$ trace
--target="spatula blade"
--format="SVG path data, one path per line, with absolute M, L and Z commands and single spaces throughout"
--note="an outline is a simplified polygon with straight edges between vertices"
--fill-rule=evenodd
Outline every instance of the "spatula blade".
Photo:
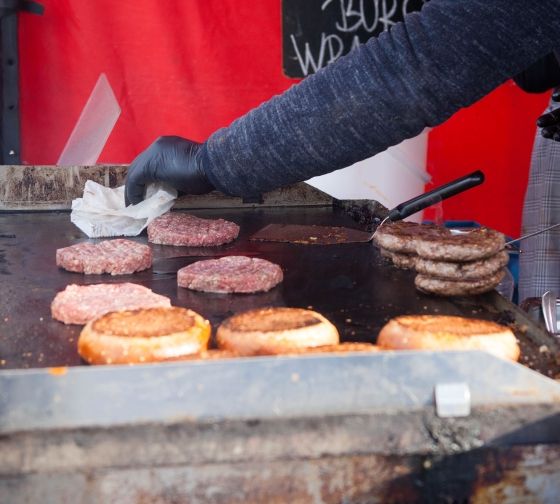
M 261 241 L 284 242 L 309 245 L 325 245 L 346 243 L 369 242 L 372 238 L 372 233 L 367 232 L 351 228 L 330 226 L 286 224 L 269 224 L 255 233 L 250 238 L 251 241 Z

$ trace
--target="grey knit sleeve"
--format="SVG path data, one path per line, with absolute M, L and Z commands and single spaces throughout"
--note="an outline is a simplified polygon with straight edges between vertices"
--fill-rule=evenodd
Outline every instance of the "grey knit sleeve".
M 431 0 L 420 13 L 412 13 L 401 23 L 283 93 L 273 98 L 212 135 L 204 146 L 208 179 L 221 191 L 235 195 L 251 195 L 332 171 L 369 157 L 421 132 L 425 127 L 440 124 L 461 108 L 471 104 L 560 45 L 560 0 Z

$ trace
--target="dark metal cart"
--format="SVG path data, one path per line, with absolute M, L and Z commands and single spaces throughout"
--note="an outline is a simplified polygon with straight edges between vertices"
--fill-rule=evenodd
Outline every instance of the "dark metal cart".
M 177 205 L 201 216 L 229 218 L 242 226 L 239 240 L 213 251 L 153 246 L 155 260 L 179 265 L 192 259 L 171 257 L 186 253 L 251 252 L 279 263 L 285 272 L 285 282 L 268 293 L 234 296 L 191 292 L 177 287 L 175 275 L 148 271 L 124 277 L 85 276 L 56 269 L 55 249 L 85 240 L 85 236 L 70 223 L 68 205 L 72 198 L 80 196 L 86 177 L 114 186 L 122 183 L 123 167 L 68 168 L 30 167 L 0 167 L 0 263 L 0 501 L 13 502 L 483 502 L 503 501 L 556 502 L 560 491 L 560 383 L 553 379 L 560 374 L 558 342 L 516 307 L 495 292 L 483 296 L 445 299 L 424 295 L 414 289 L 412 273 L 395 269 L 381 258 L 372 242 L 319 246 L 248 241 L 250 235 L 268 223 L 325 224 L 369 228 L 386 210 L 374 202 L 339 202 L 303 184 L 265 195 L 259 204 L 216 195 L 181 199 Z M 50 318 L 50 301 L 68 284 L 135 281 L 171 298 L 173 304 L 191 308 L 207 317 L 214 327 L 231 314 L 260 305 L 312 307 L 336 324 L 344 341 L 375 341 L 378 331 L 389 318 L 405 313 L 452 314 L 488 319 L 511 325 L 520 341 L 524 358 L 517 365 L 480 352 L 389 352 L 362 354 L 247 358 L 131 366 L 90 367 L 82 364 L 75 349 L 80 326 L 65 326 Z M 438 393 L 450 385 L 460 388 L 462 417 L 446 411 L 457 398 Z

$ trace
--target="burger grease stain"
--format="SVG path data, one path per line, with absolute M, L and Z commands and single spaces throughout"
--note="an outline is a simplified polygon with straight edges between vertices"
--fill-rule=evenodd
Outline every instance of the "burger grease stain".
M 53 376 L 62 376 L 66 375 L 68 371 L 68 367 L 50 367 L 52 368 L 48 368 L 48 373 L 52 375 Z

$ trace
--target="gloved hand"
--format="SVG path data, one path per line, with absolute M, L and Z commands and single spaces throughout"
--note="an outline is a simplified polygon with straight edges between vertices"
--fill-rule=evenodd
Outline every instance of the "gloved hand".
M 125 199 L 126 205 L 139 203 L 144 199 L 146 186 L 153 182 L 163 182 L 167 183 L 179 191 L 188 194 L 206 194 L 215 188 L 206 178 L 202 153 L 203 145 L 177 136 L 166 136 L 159 138 L 138 156 L 134 160 L 129 167 L 126 176 Z
M 541 116 L 537 120 L 537 125 L 542 128 L 541 133 L 543 137 L 552 139 L 556 141 L 560 141 L 560 108 Z M 553 94 L 552 99 L 556 101 L 560 102 L 560 90 L 556 90 Z

